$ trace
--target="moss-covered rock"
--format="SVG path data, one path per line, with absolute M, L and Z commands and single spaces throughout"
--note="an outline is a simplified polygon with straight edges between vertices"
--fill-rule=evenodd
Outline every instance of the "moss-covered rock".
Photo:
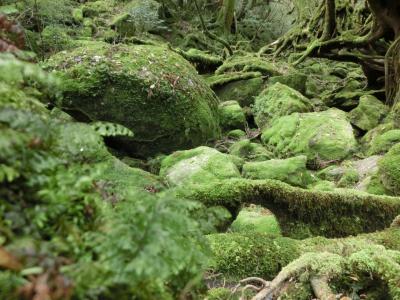
M 123 45 L 113 45 L 97 42 L 89 43 L 70 52 L 60 52 L 49 59 L 45 65 L 48 69 L 56 70 L 63 83 L 62 87 L 64 99 L 59 105 L 68 110 L 79 118 L 93 120 L 108 121 L 121 124 L 133 131 L 135 136 L 131 138 L 120 138 L 115 142 L 129 153 L 138 153 L 143 156 L 196 146 L 219 136 L 217 100 L 214 94 L 198 75 L 193 67 L 179 55 L 162 47 L 146 45 L 131 46 Z
M 282 181 L 290 184 L 296 186 L 305 187 L 310 184 L 314 181 L 312 175 L 306 168 L 307 157 L 303 155 L 282 160 L 278 159 L 274 159 L 266 161 L 260 162 L 248 162 L 243 165 L 243 176 L 247 178 L 254 179 L 273 179 Z
M 357 145 L 351 125 L 348 121 L 344 112 L 336 109 L 331 109 L 322 112 L 304 113 L 294 113 L 288 116 L 281 117 L 272 123 L 271 127 L 267 128 L 263 131 L 262 138 L 263 143 L 272 149 L 276 153 L 282 156 L 290 156 L 300 154 L 306 155 L 309 160 L 320 160 L 324 161 L 341 160 L 345 158 L 353 152 Z
M 361 96 L 360 100 L 359 105 L 349 113 L 349 118 L 351 123 L 361 129 L 367 131 L 376 127 L 379 123 L 381 121 L 385 118 L 389 111 L 389 108 L 385 105 L 379 100 L 375 97 L 371 95 Z
M 233 156 L 221 153 L 215 149 L 203 146 L 189 150 L 175 152 L 164 159 L 161 165 L 160 175 L 165 178 L 169 185 L 174 186 L 181 186 L 185 184 L 196 184 L 200 185 L 224 179 L 239 177 L 241 176 Z
M 395 195 L 400 195 L 400 143 L 392 147 L 383 157 L 379 162 L 379 173 L 381 181 L 386 189 L 390 191 Z
M 278 236 L 281 234 L 279 226 L 275 217 L 272 213 L 264 208 L 259 206 L 251 205 L 251 206 L 243 208 L 239 213 L 234 222 L 230 225 L 230 230 L 234 232 L 253 232 L 266 233 L 273 234 Z
M 247 136 L 246 132 L 240 129 L 230 130 L 226 135 L 226 137 L 230 139 L 239 140 L 246 137 Z
M 308 76 L 302 73 L 292 73 L 294 74 L 283 75 L 270 77 L 268 80 L 268 85 L 272 85 L 276 83 L 280 83 L 290 87 L 291 88 L 298 91 L 299 92 L 304 95 L 304 94 L 306 90 L 306 84 Z
M 276 119 L 282 116 L 289 115 L 295 112 L 310 112 L 312 109 L 312 105 L 309 100 L 297 91 L 279 82 L 266 88 L 255 100 L 254 110 L 255 120 L 259 128 L 262 128 L 268 125 Z
M 398 143 L 400 143 L 400 130 L 398 129 L 394 129 L 383 133 L 384 134 L 378 135 L 372 139 L 370 146 L 367 153 L 370 155 L 378 154 L 382 154 L 386 152 L 394 145 Z
M 341 62 L 319 58 L 308 58 L 301 64 L 298 67 L 302 73 L 305 73 L 308 77 L 306 84 L 306 91 L 305 96 L 312 98 L 320 98 L 328 107 L 336 107 L 350 109 L 357 106 L 359 97 L 366 93 L 364 89 L 367 84 L 367 80 L 359 64 L 348 62 Z
M 254 103 L 254 98 L 262 91 L 264 84 L 263 78 L 258 77 L 249 79 L 230 82 L 224 85 L 217 86 L 213 88 L 220 100 L 222 101 L 237 100 L 242 107 L 249 106 Z
M 262 161 L 270 159 L 273 157 L 272 153 L 269 151 L 262 145 L 258 143 L 251 142 L 251 140 L 247 139 L 243 139 L 239 141 L 238 141 L 231 145 L 229 149 L 229 153 L 236 156 L 243 158 L 244 160 L 257 161 Z
M 245 114 L 237 101 L 225 101 L 227 102 L 222 102 L 219 106 L 219 110 L 220 124 L 222 128 L 226 130 L 235 129 L 243 129 L 245 128 L 246 120 Z

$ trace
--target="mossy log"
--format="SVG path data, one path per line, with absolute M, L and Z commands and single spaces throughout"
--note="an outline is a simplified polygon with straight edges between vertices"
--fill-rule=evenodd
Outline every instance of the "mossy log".
M 274 213 L 280 225 L 284 235 L 299 238 L 315 235 L 320 235 L 328 237 L 341 237 L 379 230 L 386 228 L 396 216 L 400 214 L 400 198 L 374 195 L 347 190 L 331 192 L 326 192 L 307 190 L 291 186 L 280 181 L 264 180 L 229 179 L 202 186 L 196 186 L 192 188 L 178 191 L 180 194 L 188 199 L 199 201 L 209 206 L 220 205 L 225 206 L 235 215 L 242 204 L 249 203 L 261 205 Z

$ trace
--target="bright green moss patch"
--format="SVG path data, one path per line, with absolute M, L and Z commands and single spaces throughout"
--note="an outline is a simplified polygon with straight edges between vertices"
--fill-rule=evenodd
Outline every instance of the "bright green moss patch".
M 326 111 L 310 113 L 294 113 L 288 116 L 281 117 L 272 123 L 271 127 L 267 128 L 263 131 L 262 138 L 263 143 L 272 149 L 275 153 L 285 157 L 301 154 L 306 155 L 309 160 L 320 160 L 324 161 L 341 160 L 350 155 L 355 149 L 357 145 L 350 123 L 347 121 L 345 112 L 335 109 L 330 109 Z
M 308 77 L 307 75 L 300 73 L 294 73 L 292 74 L 277 76 L 270 77 L 268 80 L 268 85 L 272 85 L 276 83 L 280 83 L 284 85 L 288 86 L 293 89 L 296 90 L 302 94 L 304 94 L 306 89 L 306 84 Z
M 380 121 L 381 121 L 385 118 L 389 111 L 389 108 L 385 105 L 379 100 L 375 97 L 371 95 L 361 96 L 360 100 L 359 105 L 349 113 L 350 122 L 359 128 L 366 131 L 372 129 L 378 125 Z
M 265 279 L 271 279 L 280 271 L 281 267 L 286 265 L 291 261 L 296 258 L 299 254 L 296 241 L 286 238 L 281 238 L 271 239 L 271 235 L 253 232 L 251 233 L 233 233 L 209 235 L 208 239 L 211 245 L 213 256 L 211 267 L 215 272 L 220 272 L 231 278 L 236 280 L 245 278 L 249 276 L 258 276 Z
M 314 181 L 312 176 L 310 172 L 306 169 L 307 156 L 298 156 L 282 160 L 275 159 L 259 162 L 248 162 L 243 165 L 243 175 L 245 178 L 256 179 L 273 179 L 282 181 L 292 185 L 297 186 L 306 187 Z
M 378 154 L 382 154 L 386 152 L 394 145 L 398 143 L 400 143 L 400 130 L 398 129 L 394 129 L 383 133 L 383 134 L 376 136 L 371 142 L 370 149 L 369 147 L 368 153 L 369 155 Z
M 244 113 L 242 109 L 237 101 L 227 101 L 219 104 L 219 110 L 220 124 L 222 128 L 226 130 L 233 129 L 244 129 L 246 124 L 246 118 Z
M 381 181 L 387 190 L 391 191 L 395 195 L 400 195 L 400 144 L 397 144 L 391 148 L 388 153 L 386 153 L 379 163 L 379 172 Z
M 174 186 L 188 184 L 188 183 L 196 185 L 206 184 L 217 181 L 230 178 L 240 177 L 240 173 L 237 167 L 236 162 L 231 156 L 222 153 L 212 148 L 202 146 L 197 148 L 189 150 L 175 152 L 164 159 L 161 164 L 160 175 L 165 178 L 170 185 Z
M 216 75 L 208 76 L 205 79 L 211 88 L 216 88 L 227 84 L 233 82 L 243 80 L 253 79 L 255 78 L 262 77 L 262 74 L 259 72 L 231 72 L 229 73 L 224 73 Z M 261 82 L 262 84 L 262 79 L 261 81 L 253 81 L 255 82 Z
M 175 150 L 199 145 L 219 136 L 219 130 L 217 106 L 217 100 L 210 88 L 200 78 L 193 67 L 179 55 L 163 47 L 144 45 L 133 46 L 121 45 L 111 45 L 98 43 L 88 43 L 84 46 L 69 52 L 61 52 L 50 58 L 45 65 L 49 69 L 53 69 L 63 81 L 62 91 L 65 97 L 59 106 L 72 110 L 78 116 L 84 115 L 88 119 L 114 122 L 123 125 L 135 133 L 135 137 L 115 139 L 119 146 L 131 153 L 137 153 L 142 156 Z
M 243 208 L 239 213 L 235 220 L 231 225 L 230 230 L 234 232 L 255 232 L 272 234 L 277 236 L 281 235 L 280 229 L 276 219 L 274 215 L 266 209 L 259 206 L 251 205 L 251 206 Z
M 278 82 L 268 87 L 256 97 L 253 109 L 256 123 L 260 129 L 267 126 L 277 118 L 297 112 L 299 113 L 312 111 L 312 105 L 309 100 L 297 91 L 284 84 Z

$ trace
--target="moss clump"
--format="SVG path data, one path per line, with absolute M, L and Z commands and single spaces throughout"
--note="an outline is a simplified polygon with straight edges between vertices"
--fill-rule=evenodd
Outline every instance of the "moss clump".
M 375 127 L 385 118 L 389 111 L 389 108 L 385 105 L 379 100 L 375 97 L 371 95 L 361 96 L 358 106 L 349 113 L 349 118 L 351 123 L 361 129 L 367 131 L 372 129 Z
M 338 187 L 349 187 L 353 186 L 359 181 L 360 177 L 358 171 L 353 169 L 349 169 L 345 171 L 343 175 L 338 182 Z
M 326 111 L 310 113 L 294 113 L 288 116 L 281 117 L 272 123 L 271 127 L 267 128 L 263 131 L 262 138 L 263 143 L 272 149 L 276 153 L 282 156 L 291 156 L 299 154 L 303 154 L 307 156 L 308 160 L 320 160 L 324 161 L 341 160 L 345 158 L 354 151 L 357 145 L 350 123 L 347 121 L 345 112 L 335 109 L 330 109 Z
M 229 83 L 242 80 L 246 80 L 256 78 L 262 77 L 262 74 L 259 72 L 231 72 L 229 73 L 225 73 L 217 75 L 208 76 L 206 77 L 206 81 L 209 85 L 211 88 L 215 88 L 220 87 Z M 261 79 L 261 83 L 263 82 Z
M 47 53 L 54 53 L 63 50 L 71 49 L 74 46 L 72 38 L 69 36 L 67 28 L 59 26 L 49 25 L 44 28 L 41 34 L 41 41 L 40 39 L 41 45 L 40 43 L 41 50 Z
M 211 268 L 218 273 L 220 272 L 234 280 L 242 279 L 249 276 L 257 276 L 268 280 L 273 278 L 273 276 L 279 272 L 281 268 L 299 256 L 297 241 L 287 238 L 282 238 L 271 239 L 271 235 L 253 232 L 251 233 L 233 233 L 209 235 L 208 239 L 210 243 L 213 254 Z
M 391 148 L 384 156 L 379 162 L 379 172 L 381 181 L 386 189 L 390 191 L 395 195 L 400 195 L 400 144 L 397 144 Z
M 235 129 L 243 129 L 245 128 L 246 120 L 245 114 L 237 101 L 225 101 L 227 102 L 222 102 L 219 106 L 219 110 L 220 124 L 222 128 L 226 130 Z
M 206 298 L 204 299 L 209 300 L 223 300 L 230 299 L 232 293 L 230 289 L 221 287 L 219 288 L 213 288 L 207 291 Z
M 295 90 L 279 82 L 267 87 L 255 100 L 255 104 L 253 109 L 256 123 L 260 129 L 267 126 L 276 119 L 282 116 L 289 115 L 295 112 L 310 112 L 312 109 L 312 105 L 308 99 Z
M 251 206 L 243 208 L 239 213 L 235 220 L 231 225 L 230 230 L 234 232 L 253 232 L 266 233 L 279 236 L 281 234 L 279 226 L 275 217 L 272 213 L 265 209 L 259 206 L 251 205 Z
M 53 69 L 63 81 L 62 90 L 65 98 L 59 105 L 70 110 L 76 116 L 85 119 L 107 121 L 118 123 L 130 129 L 135 133 L 135 137 L 112 139 L 127 152 L 148 155 L 196 146 L 219 136 L 217 100 L 213 93 L 197 74 L 193 67 L 179 55 L 162 47 L 146 45 L 131 46 L 123 45 L 113 45 L 97 42 L 89 43 L 70 52 L 60 52 L 49 59 L 45 65 L 48 69 Z
M 213 87 L 214 90 L 221 101 L 237 100 L 242 107 L 249 106 L 254 103 L 254 99 L 259 93 L 263 89 L 264 83 L 263 79 L 260 76 L 255 78 L 249 79 L 230 82 L 224 85 Z
M 298 156 L 282 160 L 276 159 L 266 161 L 258 162 L 251 162 L 243 164 L 243 175 L 245 178 L 256 179 L 273 179 L 282 181 L 291 184 L 291 185 L 305 187 L 313 182 L 313 178 L 310 172 L 306 168 L 307 156 Z
M 244 160 L 255 161 L 262 161 L 267 160 L 272 158 L 272 153 L 268 151 L 265 147 L 258 143 L 251 142 L 249 139 L 243 139 L 239 141 L 238 141 L 231 145 L 229 149 L 229 153 L 236 156 L 243 158 Z
M 218 66 L 222 65 L 223 61 L 222 57 L 213 55 L 195 48 L 192 48 L 186 51 L 178 50 L 177 51 L 177 52 L 190 62 L 200 71 L 204 71 L 215 70 Z M 210 84 L 211 89 L 212 88 L 212 84 Z M 207 83 L 209 83 L 208 80 Z
M 393 146 L 398 143 L 400 143 L 400 130 L 398 129 L 393 129 L 395 130 L 390 130 L 382 134 L 375 137 L 371 142 L 370 147 L 368 150 L 368 154 L 371 155 L 378 154 L 382 154 L 386 152 Z
M 293 74 L 277 76 L 270 77 L 268 80 L 268 85 L 272 85 L 276 83 L 280 83 L 289 87 L 301 93 L 302 94 L 304 94 L 306 90 L 306 84 L 308 77 L 308 76 L 302 73 L 293 73 Z
M 170 185 L 183 185 L 188 183 L 197 185 L 206 184 L 224 179 L 231 178 L 240 177 L 240 173 L 235 162 L 231 156 L 220 152 L 212 148 L 203 146 L 189 150 L 175 152 L 164 159 L 161 164 L 160 175 L 165 178 Z
M 239 140 L 246 137 L 248 135 L 244 131 L 239 129 L 235 129 L 230 131 L 226 134 L 227 138 L 237 140 Z

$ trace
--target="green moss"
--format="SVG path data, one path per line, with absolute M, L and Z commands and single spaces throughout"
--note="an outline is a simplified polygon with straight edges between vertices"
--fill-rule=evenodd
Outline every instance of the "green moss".
M 232 72 L 228 73 L 225 73 L 216 75 L 208 76 L 205 79 L 209 86 L 214 89 L 232 82 L 251 79 L 260 77 L 263 75 L 259 72 Z
M 260 205 L 271 211 L 276 217 L 284 235 L 295 236 L 299 229 L 303 232 L 307 231 L 312 234 L 333 237 L 353 235 L 365 232 L 380 230 L 389 226 L 391 221 L 400 213 L 400 203 L 397 198 L 373 195 L 352 190 L 337 190 L 333 192 L 324 192 L 293 187 L 280 181 L 268 180 L 229 179 L 196 186 L 195 188 L 179 191 L 178 196 L 199 201 L 208 206 L 221 205 L 226 207 L 233 213 L 244 203 L 251 203 Z
M 229 150 L 230 154 L 240 157 L 246 160 L 255 161 L 262 161 L 267 160 L 272 158 L 272 153 L 271 153 L 264 147 L 261 144 L 252 142 L 248 139 L 243 139 L 241 140 L 236 142 L 230 146 Z
M 241 71 L 245 72 L 252 71 L 260 72 L 264 75 L 272 76 L 281 75 L 281 69 L 280 71 L 281 66 L 279 66 L 275 63 L 270 62 L 265 59 L 251 54 L 246 55 L 238 55 L 229 57 L 228 59 L 224 61 L 223 65 L 218 68 L 215 73 L 218 74 L 222 74 L 228 72 Z
M 351 169 L 349 169 L 345 171 L 343 175 L 338 182 L 338 187 L 349 187 L 353 186 L 358 182 L 360 178 L 358 173 L 357 170 Z
M 350 122 L 359 128 L 367 131 L 377 126 L 387 115 L 390 109 L 379 100 L 375 97 L 370 95 L 360 97 L 358 106 L 349 113 Z
M 366 190 L 368 193 L 378 195 L 385 195 L 389 193 L 382 183 L 380 178 L 379 178 L 378 174 L 374 174 L 376 175 L 371 176 L 370 180 L 368 183 Z
M 400 144 L 397 144 L 391 148 L 388 153 L 385 154 L 383 158 L 379 162 L 379 173 L 381 181 L 385 188 L 390 191 L 395 195 L 400 195 Z
M 238 140 L 246 137 L 248 135 L 244 131 L 239 129 L 235 129 L 230 131 L 226 134 L 227 138 L 234 139 L 234 140 Z M 236 155 L 235 153 L 234 155 Z
M 295 112 L 308 112 L 312 110 L 312 105 L 309 100 L 302 95 L 297 91 L 285 85 L 278 82 L 268 87 L 255 98 L 255 104 L 253 108 L 256 123 L 260 129 L 267 126 L 276 119 L 282 116 L 289 115 Z
M 281 267 L 286 265 L 291 261 L 296 258 L 299 254 L 296 241 L 286 238 L 275 238 L 271 243 L 271 235 L 253 232 L 251 233 L 234 233 L 209 235 L 208 239 L 210 243 L 213 254 L 213 260 L 210 267 L 217 273 L 222 273 L 231 278 L 236 280 L 245 278 L 249 276 L 257 276 L 266 279 L 271 279 L 280 271 Z
M 254 99 L 262 90 L 264 85 L 264 81 L 261 77 L 257 77 L 252 79 L 233 81 L 228 83 L 224 85 L 219 85 L 214 87 L 214 90 L 221 101 L 227 101 L 234 100 L 239 102 L 242 107 L 249 106 L 254 103 Z
M 306 84 L 308 77 L 307 75 L 300 73 L 293 73 L 293 74 L 277 76 L 270 77 L 268 80 L 268 85 L 272 85 L 276 83 L 280 83 L 289 87 L 301 93 L 302 94 L 304 94 L 306 89 Z
M 44 65 L 49 69 L 53 69 L 63 80 L 63 88 L 64 100 L 60 103 L 61 107 L 69 109 L 79 115 L 83 115 L 92 120 L 108 121 L 120 124 L 132 130 L 136 135 L 132 138 L 119 138 L 115 141 L 128 152 L 137 153 L 143 156 L 196 146 L 219 136 L 219 130 L 217 106 L 217 100 L 213 93 L 197 74 L 193 67 L 179 55 L 162 47 L 146 45 L 131 46 L 123 45 L 111 45 L 97 42 L 89 43 L 72 51 L 59 53 L 50 58 Z
M 313 178 L 311 174 L 306 168 L 307 156 L 298 156 L 283 160 L 275 159 L 259 162 L 251 162 L 243 164 L 243 175 L 245 178 L 256 179 L 273 179 L 278 180 L 297 186 L 305 187 L 313 182 Z
M 221 287 L 219 288 L 213 288 L 207 291 L 206 300 L 223 300 L 230 299 L 231 293 L 232 293 L 230 289 Z
M 330 192 L 332 191 L 336 188 L 335 183 L 330 181 L 324 180 L 319 180 L 313 184 L 308 186 L 308 188 L 313 190 L 320 191 Z
M 375 137 L 371 142 L 368 152 L 369 155 L 380 154 L 382 154 L 386 152 L 394 145 L 400 142 L 400 130 L 398 129 L 393 129 L 395 130 L 390 130 L 385 132 L 382 134 Z
M 281 235 L 280 229 L 276 219 L 272 213 L 262 207 L 253 205 L 253 206 L 246 207 L 241 210 L 235 220 L 231 225 L 230 230 L 234 232 L 252 232 L 267 233 L 273 235 Z
M 40 44 L 42 51 L 49 53 L 53 53 L 64 50 L 70 49 L 74 46 L 72 38 L 69 36 L 67 28 L 59 26 L 49 25 L 44 28 L 41 34 Z
M 206 184 L 224 179 L 231 178 L 240 177 L 239 171 L 233 157 L 219 152 L 212 148 L 202 146 L 197 148 L 189 150 L 175 152 L 164 159 L 161 165 L 160 175 L 165 178 L 170 185 L 184 185 L 189 183 L 192 185 L 197 185 Z
M 222 57 L 213 55 L 195 48 L 192 48 L 186 51 L 179 50 L 177 50 L 179 54 L 180 54 L 186 59 L 195 65 L 197 69 L 206 70 L 214 69 L 221 65 L 222 65 L 223 61 Z M 212 89 L 213 85 L 211 84 L 207 81 Z
M 237 101 L 225 101 L 227 102 L 222 102 L 219 106 L 219 110 L 220 124 L 222 128 L 226 130 L 235 129 L 244 129 L 246 124 L 246 118 L 244 113 L 242 109 Z
M 281 117 L 272 123 L 270 127 L 265 129 L 262 134 L 262 141 L 276 153 L 282 156 L 291 156 L 301 154 L 306 155 L 309 160 L 320 160 L 324 161 L 341 160 L 347 157 L 355 150 L 357 143 L 353 134 L 353 130 L 349 122 L 347 121 L 345 112 L 335 109 L 330 109 L 326 111 L 310 113 L 294 113 L 288 116 Z

